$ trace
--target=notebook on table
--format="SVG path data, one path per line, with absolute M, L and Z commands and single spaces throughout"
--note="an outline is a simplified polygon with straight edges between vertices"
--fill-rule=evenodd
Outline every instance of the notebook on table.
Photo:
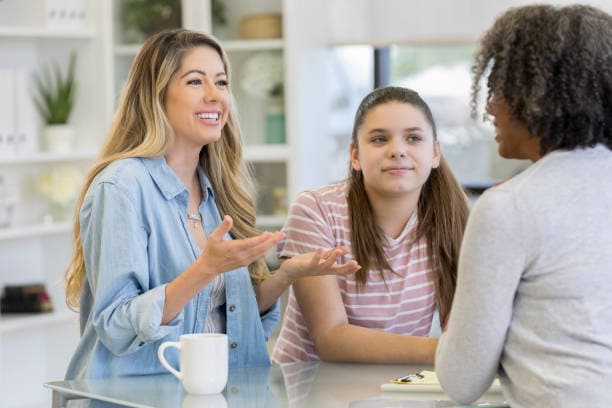
M 398 392 L 423 392 L 436 393 L 434 392 L 445 393 L 438 380 L 436 373 L 432 371 L 421 371 L 421 372 L 392 380 L 389 382 L 381 385 L 381 391 Z M 487 393 L 501 393 L 501 388 L 499 380 L 496 378 L 493 382 Z

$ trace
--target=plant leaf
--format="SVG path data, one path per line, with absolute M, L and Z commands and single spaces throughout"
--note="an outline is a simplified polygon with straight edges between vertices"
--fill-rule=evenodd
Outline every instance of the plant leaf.
M 55 62 L 49 67 L 43 68 L 38 75 L 34 75 L 34 80 L 38 95 L 34 99 L 37 109 L 47 124 L 62 124 L 67 123 L 73 108 L 76 85 L 75 79 L 76 57 L 76 53 L 72 50 L 65 78 L 62 74 L 59 64 Z

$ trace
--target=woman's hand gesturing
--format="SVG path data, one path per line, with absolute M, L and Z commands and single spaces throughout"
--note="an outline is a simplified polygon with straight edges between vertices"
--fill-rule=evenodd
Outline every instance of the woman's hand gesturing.
M 197 261 L 202 270 L 215 275 L 233 270 L 239 267 L 246 266 L 259 259 L 265 256 L 269 249 L 277 243 L 285 234 L 281 232 L 265 232 L 257 236 L 243 239 L 231 240 L 226 240 L 225 236 L 231 229 L 233 225 L 233 219 L 229 216 L 225 216 L 222 222 L 208 237 L 206 243 L 200 256 Z

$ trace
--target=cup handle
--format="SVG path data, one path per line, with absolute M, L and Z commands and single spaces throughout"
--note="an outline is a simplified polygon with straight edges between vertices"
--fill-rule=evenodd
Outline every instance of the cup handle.
M 164 356 L 164 352 L 166 348 L 171 347 L 176 347 L 180 353 L 181 346 L 180 342 L 164 342 L 159 346 L 158 351 L 158 358 L 163 367 L 165 368 L 172 374 L 177 378 L 182 381 L 183 374 L 179 371 L 173 368 L 167 361 Z

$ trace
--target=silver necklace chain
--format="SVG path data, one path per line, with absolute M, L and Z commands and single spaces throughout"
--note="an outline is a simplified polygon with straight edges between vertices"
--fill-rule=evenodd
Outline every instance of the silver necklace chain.
M 202 218 L 200 214 L 198 213 L 187 213 L 187 219 L 193 221 L 193 226 L 194 228 L 198 228 L 201 224 Z

